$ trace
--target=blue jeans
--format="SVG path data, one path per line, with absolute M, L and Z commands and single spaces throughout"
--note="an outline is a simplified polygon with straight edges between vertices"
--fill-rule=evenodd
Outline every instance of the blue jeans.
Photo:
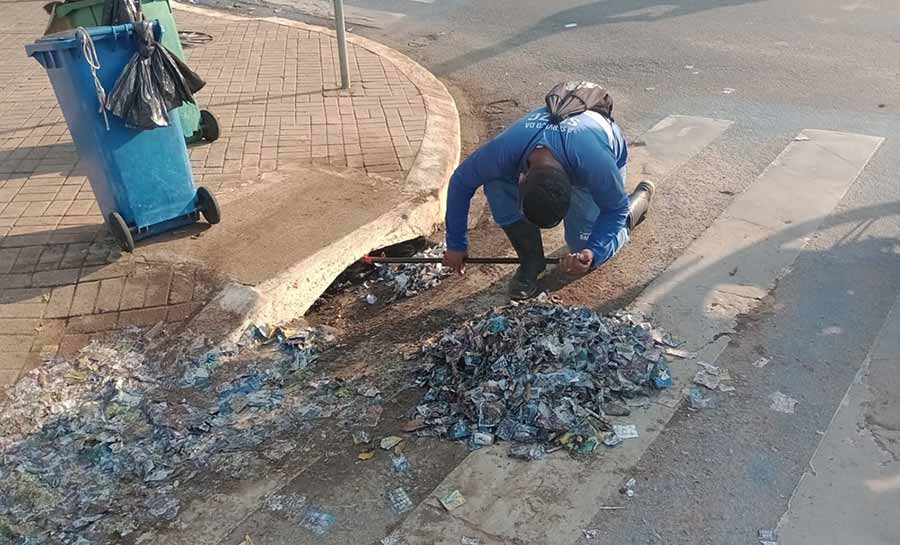
M 572 197 L 569 209 L 563 221 L 566 241 L 568 247 L 571 252 L 575 252 L 585 249 L 592 233 L 595 222 L 600 212 L 589 191 L 584 188 L 573 187 Z M 498 179 L 485 183 L 483 189 L 495 222 L 502 227 L 506 227 L 524 218 L 519 206 L 519 193 L 517 180 Z M 616 251 L 626 244 L 630 238 L 627 228 L 623 228 L 617 235 L 618 242 Z M 623 167 L 621 173 L 624 181 L 627 168 Z

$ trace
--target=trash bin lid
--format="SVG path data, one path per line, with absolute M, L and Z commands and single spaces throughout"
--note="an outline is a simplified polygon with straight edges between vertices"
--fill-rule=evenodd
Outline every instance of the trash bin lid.
M 60 17 L 65 17 L 76 11 L 87 8 L 92 8 L 96 6 L 102 6 L 107 0 L 80 0 L 78 1 L 67 1 L 56 6 L 55 14 Z M 141 5 L 152 3 L 158 1 L 164 1 L 168 4 L 170 4 L 170 0 L 141 0 Z
M 63 17 L 68 15 L 73 12 L 82 9 L 104 4 L 106 0 L 79 0 L 81 1 L 69 2 L 65 2 L 57 6 L 55 11 L 56 15 Z
M 73 29 L 48 35 L 37 40 L 32 44 L 26 45 L 26 53 L 31 56 L 38 52 L 63 50 L 82 47 L 81 39 L 76 35 L 77 29 Z M 133 34 L 133 24 L 93 27 L 84 28 L 94 42 L 110 39 L 116 39 L 120 36 Z M 158 34 L 158 23 L 154 23 L 155 30 Z

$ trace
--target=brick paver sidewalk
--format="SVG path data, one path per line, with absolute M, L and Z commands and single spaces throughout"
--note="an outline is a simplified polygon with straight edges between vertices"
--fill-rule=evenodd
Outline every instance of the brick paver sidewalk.
M 215 289 L 215 281 L 191 264 L 150 262 L 121 252 L 108 237 L 88 183 L 78 166 L 78 158 L 43 68 L 25 55 L 23 46 L 42 35 L 47 18 L 40 2 L 0 3 L 0 139 L 0 386 L 10 383 L 45 356 L 77 350 L 94 334 L 124 326 L 183 321 L 205 304 Z M 191 155 L 196 181 L 219 193 L 257 181 L 261 175 L 295 163 L 320 163 L 357 168 L 373 174 L 403 178 L 413 163 L 425 130 L 426 114 L 420 90 L 388 61 L 367 50 L 351 45 L 350 56 L 354 84 L 352 92 L 340 93 L 335 41 L 330 35 L 271 22 L 222 19 L 177 10 L 179 29 L 211 34 L 213 42 L 189 49 L 190 63 L 209 83 L 198 97 L 201 106 L 213 112 L 221 122 L 222 136 L 216 143 L 192 146 Z

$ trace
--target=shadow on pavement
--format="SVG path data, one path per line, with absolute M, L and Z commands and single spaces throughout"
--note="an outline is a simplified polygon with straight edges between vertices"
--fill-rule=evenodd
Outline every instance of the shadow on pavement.
M 94 224 L 83 224 L 68 226 L 53 227 L 45 226 L 37 226 L 30 228 L 30 232 L 23 234 L 8 235 L 0 238 L 0 248 L 6 249 L 58 244 L 91 243 L 101 240 L 107 236 L 105 226 L 99 222 Z
M 328 87 L 326 88 L 292 93 L 274 94 L 269 94 L 253 97 L 247 97 L 234 100 L 230 100 L 219 102 L 213 102 L 206 105 L 213 109 L 222 106 L 229 106 L 255 104 L 263 105 L 273 103 L 279 100 L 287 99 L 291 99 L 303 96 L 321 95 L 324 93 L 335 93 L 335 97 L 341 91 L 340 87 Z
M 0 237 L 0 272 L 6 272 L 0 275 L 0 306 L 33 300 L 33 287 L 73 284 L 81 281 L 83 276 L 119 262 L 126 256 L 108 232 L 104 224 L 97 224 L 38 228 L 32 233 Z M 203 221 L 162 234 L 138 241 L 135 256 L 140 259 L 140 250 L 182 239 L 200 236 L 211 227 Z M 44 277 L 63 276 L 66 281 L 44 279 Z
M 0 135 L 11 134 L 19 132 L 27 132 L 33 129 L 47 127 L 51 127 L 55 126 L 66 125 L 64 120 L 54 122 L 38 123 L 38 124 L 21 127 L 0 130 Z M 13 0 L 13 2 L 8 3 L 18 3 L 18 0 Z M 3 0 L 0 0 L 0 3 L 4 3 Z
M 690 15 L 707 10 L 759 2 L 761 0 L 687 0 L 676 5 L 669 0 L 603 0 L 564 10 L 543 19 L 527 29 L 497 44 L 469 52 L 433 67 L 433 73 L 444 76 L 551 35 L 567 31 L 565 25 L 575 23 L 579 28 L 630 22 L 649 22 Z
M 28 146 L 21 146 L 4 157 L 0 156 L 2 163 L 0 174 L 0 182 L 15 179 L 37 177 L 48 174 L 78 175 L 74 171 L 78 162 L 78 155 L 73 142 L 62 143 Z

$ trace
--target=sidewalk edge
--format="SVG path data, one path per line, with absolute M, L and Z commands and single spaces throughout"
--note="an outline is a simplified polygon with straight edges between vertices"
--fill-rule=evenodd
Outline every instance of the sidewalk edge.
M 390 211 L 294 265 L 279 275 L 255 287 L 231 284 L 210 302 L 194 320 L 194 325 L 204 329 L 217 324 L 221 327 L 223 316 L 229 316 L 230 336 L 238 335 L 251 322 L 280 323 L 302 316 L 341 271 L 373 249 L 431 233 L 436 225 L 443 221 L 448 181 L 460 158 L 461 146 L 459 116 L 454 99 L 440 80 L 421 65 L 402 53 L 365 37 L 353 35 L 346 38 L 349 43 L 367 50 L 389 61 L 420 90 L 426 110 L 426 126 L 421 145 L 405 181 L 408 193 L 413 196 Z M 171 2 L 174 9 L 203 16 L 233 21 L 261 21 L 336 37 L 335 31 L 323 27 L 277 17 L 258 17 L 237 15 L 197 6 Z M 238 292 L 245 292 L 243 296 L 237 297 Z M 237 299 L 243 302 L 235 306 Z

